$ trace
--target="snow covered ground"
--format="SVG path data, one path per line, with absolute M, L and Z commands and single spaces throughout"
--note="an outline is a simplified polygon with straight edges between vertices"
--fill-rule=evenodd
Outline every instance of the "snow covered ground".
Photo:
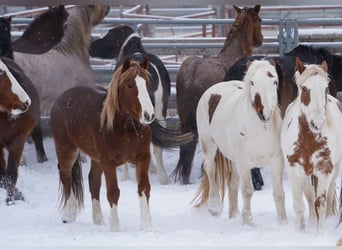
M 193 184 L 185 186 L 172 182 L 168 185 L 159 185 L 155 175 L 151 174 L 151 182 L 152 186 L 150 204 L 153 227 L 150 232 L 139 231 L 140 215 L 136 184 L 133 169 L 129 169 L 131 180 L 124 182 L 120 181 L 121 196 L 119 202 L 119 216 L 121 224 L 121 231 L 116 233 L 110 232 L 108 224 L 109 208 L 106 198 L 105 186 L 101 189 L 102 208 L 107 225 L 98 226 L 92 224 L 90 195 L 88 191 L 87 175 L 89 170 L 89 163 L 83 164 L 83 172 L 85 192 L 85 206 L 74 223 L 64 225 L 61 220 L 61 213 L 59 209 L 59 183 L 55 153 L 52 137 L 44 140 L 49 161 L 43 164 L 37 164 L 33 145 L 26 143 L 24 153 L 27 162 L 27 166 L 20 167 L 19 174 L 18 186 L 25 196 L 26 201 L 19 201 L 13 206 L 7 206 L 5 202 L 6 192 L 0 188 L 0 249 L 6 249 L 11 246 L 20 247 L 38 247 L 85 246 L 132 246 L 159 247 L 239 246 L 328 246 L 335 245 L 337 239 L 342 236 L 342 226 L 336 228 L 337 218 L 329 218 L 326 222 L 326 234 L 315 237 L 313 226 L 303 232 L 295 230 L 291 195 L 288 182 L 285 175 L 286 206 L 289 223 L 284 226 L 277 225 L 275 206 L 273 201 L 271 183 L 268 168 L 262 169 L 265 181 L 265 186 L 263 190 L 254 193 L 252 201 L 252 211 L 255 226 L 242 226 L 240 217 L 229 219 L 227 213 L 227 201 L 223 213 L 220 217 L 212 217 L 205 208 L 194 208 L 189 204 L 198 187 L 199 183 L 201 157 L 199 149 L 197 152 L 192 177 Z M 165 151 L 164 158 L 168 173 L 172 172 L 178 160 L 178 150 L 173 151 Z M 340 177 L 337 181 L 338 189 L 340 185 Z

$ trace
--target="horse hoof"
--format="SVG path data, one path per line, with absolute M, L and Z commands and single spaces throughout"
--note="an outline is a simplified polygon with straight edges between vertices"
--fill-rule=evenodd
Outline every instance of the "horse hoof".
M 23 195 L 22 192 L 17 189 L 16 188 L 14 198 L 15 200 L 19 200 L 24 201 L 25 200 Z
M 6 200 L 6 204 L 7 206 L 11 206 L 15 204 L 15 202 L 13 198 L 14 197 L 7 197 Z
M 48 159 L 46 155 L 45 154 L 43 155 L 37 156 L 37 161 L 38 163 L 42 163 L 48 161 Z

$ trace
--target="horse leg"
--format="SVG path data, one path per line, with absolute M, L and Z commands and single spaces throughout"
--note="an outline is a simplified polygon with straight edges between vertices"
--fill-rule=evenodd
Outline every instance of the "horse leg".
M 150 159 L 150 155 L 148 154 L 147 156 L 136 165 L 136 177 L 138 185 L 138 193 L 139 197 L 140 209 L 141 220 L 140 229 L 145 230 L 149 230 L 152 226 L 151 220 L 152 221 L 149 207 L 150 189 L 150 185 L 148 173 L 149 169 Z
M 102 171 L 100 164 L 97 162 L 92 160 L 91 163 L 91 168 L 88 176 L 89 184 L 89 190 L 91 194 L 92 204 L 92 213 L 93 223 L 97 225 L 101 225 L 105 223 L 104 222 L 100 201 L 100 194 Z
M 120 196 L 120 190 L 118 186 L 117 176 L 116 171 L 116 166 L 113 166 L 113 164 L 107 164 L 101 163 L 103 172 L 104 172 L 106 182 L 107 194 L 107 199 L 109 203 L 110 207 L 110 221 L 109 219 L 110 230 L 113 232 L 120 231 L 120 222 L 119 220 L 117 207 L 119 198 Z
M 253 194 L 253 188 L 251 180 L 251 173 L 250 169 L 246 163 L 240 164 L 242 163 L 237 163 L 237 166 L 240 172 L 241 181 L 241 185 L 243 201 L 242 219 L 242 223 L 245 225 L 253 225 L 252 221 L 251 208 L 251 198 Z
M 327 206 L 327 193 L 332 176 L 331 174 L 322 173 L 318 170 L 313 178 L 317 180 L 314 180 L 315 200 L 315 208 L 317 219 L 316 231 L 316 235 L 324 233 L 324 224 Z
M 233 218 L 237 216 L 239 214 L 238 203 L 238 197 L 239 183 L 240 183 L 239 179 L 239 175 L 235 165 L 232 161 L 228 168 L 228 188 L 229 194 L 228 192 L 229 206 L 229 212 L 228 214 L 229 218 Z
M 337 213 L 337 203 L 336 184 L 336 179 L 339 173 L 339 168 L 337 167 L 335 167 L 333 173 L 332 179 L 331 179 L 327 195 L 327 210 L 326 217 L 333 216 L 335 216 Z M 339 166 L 340 162 L 339 160 L 335 165 L 335 166 Z
M 24 199 L 22 194 L 17 188 L 16 190 L 16 185 L 18 177 L 18 169 L 19 163 L 23 150 L 26 137 L 25 135 L 15 137 L 8 149 L 8 154 L 7 173 L 4 178 L 4 184 L 7 191 L 7 196 L 6 201 L 7 205 L 11 205 L 15 203 L 16 198 L 23 200 Z
M 72 187 L 76 180 L 73 180 L 77 177 L 78 179 L 82 177 L 79 174 L 75 175 L 75 173 L 79 172 L 80 168 L 80 164 L 78 158 L 78 152 L 76 148 L 73 149 L 61 146 L 56 145 L 56 150 L 58 161 L 59 174 L 61 186 L 62 196 L 63 208 L 63 212 L 62 219 L 63 223 L 70 223 L 75 221 L 76 219 L 79 207 L 78 206 L 77 199 L 78 195 L 76 193 L 75 195 L 76 189 Z
M 277 210 L 278 222 L 281 226 L 282 225 L 287 223 L 287 219 L 285 205 L 285 194 L 283 188 L 283 173 L 284 169 L 283 158 L 281 153 L 279 153 L 279 155 L 273 158 L 270 163 L 271 169 L 272 181 L 273 191 L 273 195 L 275 203 Z
M 156 159 L 156 166 L 157 178 L 160 184 L 164 185 L 169 183 L 169 180 L 163 164 L 162 151 L 163 151 L 161 147 L 158 147 L 154 145 L 153 146 L 154 155 Z M 153 163 L 152 159 L 151 161 L 151 165 Z
M 255 167 L 251 169 L 252 182 L 253 184 L 254 190 L 258 191 L 262 189 L 262 187 L 264 184 L 262 176 L 260 170 L 260 168 L 256 167 Z
M 295 213 L 296 221 L 296 226 L 300 231 L 304 231 L 305 227 L 304 214 L 305 205 L 304 204 L 302 193 L 301 183 L 303 179 L 303 174 L 299 171 L 301 167 L 302 166 L 296 165 L 298 166 L 287 166 L 288 171 L 288 176 L 291 184 L 291 188 L 293 199 L 293 208 Z
M 174 172 L 176 179 L 178 175 L 178 177 L 180 181 L 184 184 L 190 184 L 190 176 L 192 165 L 192 163 L 194 158 L 197 142 L 193 141 L 185 145 L 181 146 L 180 147 L 179 160 L 177 164 L 177 166 Z
M 5 157 L 4 148 L 1 144 L 0 147 L 0 188 L 5 188 L 4 181 L 4 176 L 5 176 L 7 171 L 6 168 L 7 168 L 6 163 Z
M 126 163 L 121 166 L 122 170 L 122 174 L 121 179 L 122 181 L 126 181 L 129 180 L 129 172 L 128 167 L 129 169 L 129 163 Z
M 43 138 L 41 126 L 40 121 L 32 131 L 31 133 L 32 139 L 34 142 L 36 152 L 37 160 L 40 163 L 44 162 L 48 160 L 44 149 L 43 142 Z
M 201 137 L 200 141 L 203 151 L 202 150 L 203 156 L 203 162 L 204 170 L 208 177 L 209 187 L 208 198 L 207 205 L 209 213 L 213 215 L 214 216 L 218 216 L 222 213 L 223 209 L 222 199 L 220 197 L 220 192 L 216 177 L 216 173 L 218 166 L 216 166 L 215 162 L 215 158 L 217 151 L 217 147 L 213 144 L 215 143 L 207 144 L 211 141 L 210 140 L 206 140 L 202 138 Z
M 303 179 L 302 184 L 303 191 L 307 201 L 309 209 L 309 223 L 313 226 L 316 221 L 316 216 L 314 206 L 314 197 L 313 188 L 311 180 L 311 178 L 307 177 Z

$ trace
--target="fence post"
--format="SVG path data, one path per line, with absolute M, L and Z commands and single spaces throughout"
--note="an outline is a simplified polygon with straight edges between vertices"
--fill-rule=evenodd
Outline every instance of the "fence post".
M 285 53 L 286 53 L 290 51 L 297 46 L 299 42 L 298 29 L 298 23 L 296 19 L 291 19 L 287 18 L 285 19 L 281 19 L 279 25 L 279 32 L 278 36 L 279 46 L 279 54 L 281 57 Z

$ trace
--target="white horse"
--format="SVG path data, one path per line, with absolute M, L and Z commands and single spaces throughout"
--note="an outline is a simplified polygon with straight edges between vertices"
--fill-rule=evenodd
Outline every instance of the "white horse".
M 238 211 L 237 200 L 239 177 L 241 181 L 243 201 L 242 220 L 244 224 L 252 224 L 251 209 L 251 199 L 253 192 L 250 169 L 256 166 L 269 165 L 272 171 L 273 193 L 277 209 L 278 220 L 281 224 L 286 222 L 285 199 L 283 188 L 283 160 L 280 145 L 280 136 L 281 118 L 277 98 L 278 75 L 273 61 L 261 60 L 247 63 L 248 68 L 243 81 L 233 81 L 217 83 L 208 89 L 202 96 L 197 107 L 197 122 L 199 137 L 204 163 L 205 176 L 194 200 L 199 199 L 197 206 L 207 202 L 209 212 L 214 215 L 221 214 L 223 207 L 222 202 L 224 194 L 225 181 L 228 177 L 225 173 L 224 164 L 218 159 L 223 158 L 230 163 L 229 200 L 229 217 L 235 216 Z
M 331 214 L 327 209 L 333 211 L 335 190 L 335 182 L 342 154 L 342 133 L 340 129 L 342 122 L 342 117 L 341 113 L 342 105 L 337 99 L 328 94 L 328 88 L 329 80 L 327 72 L 327 65 L 325 61 L 320 65 L 304 65 L 297 57 L 295 78 L 298 89 L 298 96 L 287 108 L 281 131 L 281 145 L 289 178 L 291 184 L 293 199 L 293 205 L 296 216 L 296 225 L 301 230 L 305 230 L 303 191 L 308 202 L 309 210 L 309 220 L 312 222 L 316 221 L 316 234 L 324 233 L 324 222 L 325 216 Z

